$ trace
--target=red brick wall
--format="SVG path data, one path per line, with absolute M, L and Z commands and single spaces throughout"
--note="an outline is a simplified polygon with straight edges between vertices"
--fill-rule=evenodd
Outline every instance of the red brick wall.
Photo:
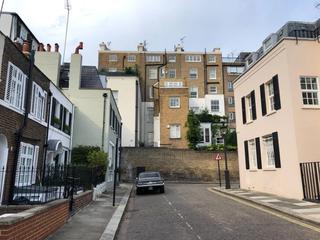
M 21 213 L 35 212 L 31 216 L 24 219 L 22 218 L 15 220 L 9 217 L 0 220 L 0 240 L 31 240 L 35 239 L 39 240 L 44 239 L 64 225 L 67 220 L 69 216 L 69 202 L 67 199 L 63 199 L 52 202 L 45 205 L 43 209 L 37 210 L 33 209 L 27 210 Z M 74 197 L 74 206 L 77 211 L 88 204 L 92 201 L 92 190 L 78 195 Z

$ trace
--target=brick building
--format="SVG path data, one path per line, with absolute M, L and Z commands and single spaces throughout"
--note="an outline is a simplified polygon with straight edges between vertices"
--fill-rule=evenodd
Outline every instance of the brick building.
M 30 185 L 36 182 L 41 176 L 34 171 L 23 174 L 15 174 L 17 169 L 24 169 L 22 168 L 34 169 L 41 170 L 45 158 L 48 115 L 49 103 L 49 89 L 50 81 L 38 68 L 33 65 L 30 52 L 30 43 L 24 42 L 23 47 L 18 43 L 14 43 L 7 37 L 0 33 L 0 61 L 1 65 L 0 98 L 0 168 L 3 169 L 7 168 L 7 172 L 0 171 L 0 203 L 7 203 L 12 195 L 14 185 Z
M 142 97 L 141 118 L 141 140 L 145 146 L 162 146 L 183 148 L 187 148 L 185 121 L 187 117 L 188 110 L 191 109 L 197 112 L 206 109 L 212 114 L 223 116 L 226 115 L 230 117 L 230 127 L 235 129 L 235 114 L 232 81 L 243 69 L 244 63 L 238 58 L 229 58 L 225 63 L 220 49 L 216 48 L 209 52 L 192 52 L 184 51 L 183 47 L 179 44 L 175 47 L 174 51 L 148 51 L 143 43 L 138 44 L 137 51 L 115 51 L 111 50 L 103 43 L 100 45 L 98 70 L 102 72 L 111 72 L 136 71 L 140 79 L 141 93 Z M 175 102 L 181 104 L 177 107 L 170 107 L 170 99 L 176 97 Z M 176 131 L 180 131 L 175 136 L 168 134 L 166 129 L 170 129 L 172 125 L 172 134 Z M 203 144 L 212 144 L 211 137 L 209 141 Z M 205 124 L 202 128 L 203 133 L 205 133 Z M 176 96 L 182 94 L 181 98 Z

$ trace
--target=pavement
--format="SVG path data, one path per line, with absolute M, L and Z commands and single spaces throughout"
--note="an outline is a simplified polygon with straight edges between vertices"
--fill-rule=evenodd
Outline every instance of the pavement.
M 212 187 L 211 190 L 217 191 L 224 194 L 249 202 L 259 205 L 266 208 L 271 209 L 291 217 L 293 217 L 312 224 L 316 226 L 320 227 L 320 203 L 311 202 L 305 201 L 301 201 L 293 199 L 285 198 L 275 195 L 248 190 L 238 189 L 226 189 L 222 187 Z
M 250 203 L 232 196 L 224 194 L 212 188 L 215 186 L 211 184 L 177 184 L 167 183 L 165 194 L 151 193 L 136 195 L 133 191 L 130 197 L 126 212 L 123 217 L 116 238 L 118 240 L 164 240 L 233 240 L 320 240 L 320 228 L 306 222 L 284 216 L 279 213 L 275 214 L 271 209 L 265 209 L 259 208 Z
M 104 193 L 94 201 L 71 217 L 66 224 L 51 236 L 47 240 L 77 240 L 81 239 L 88 240 L 113 240 L 126 207 L 132 188 L 132 184 L 121 184 L 116 190 L 115 207 L 112 206 L 113 192 L 109 191 Z

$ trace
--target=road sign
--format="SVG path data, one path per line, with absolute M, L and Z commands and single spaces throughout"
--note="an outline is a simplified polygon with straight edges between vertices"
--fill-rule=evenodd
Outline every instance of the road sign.
M 215 158 L 215 160 L 222 160 L 222 156 L 218 153 Z

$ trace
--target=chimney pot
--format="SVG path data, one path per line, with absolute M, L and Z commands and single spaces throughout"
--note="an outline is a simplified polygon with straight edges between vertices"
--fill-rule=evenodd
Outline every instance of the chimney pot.
M 47 51 L 50 52 L 51 52 L 51 45 L 49 44 L 47 44 Z
M 82 49 L 83 49 L 83 42 L 80 42 L 78 46 L 75 50 L 75 54 L 79 54 L 79 50 Z
M 42 43 L 40 43 L 38 49 L 38 51 L 42 52 L 45 51 L 44 46 L 44 44 Z
M 23 44 L 22 51 L 28 58 L 30 55 L 30 42 L 28 41 L 24 41 Z
M 55 52 L 59 52 L 59 44 L 57 43 L 55 43 Z

